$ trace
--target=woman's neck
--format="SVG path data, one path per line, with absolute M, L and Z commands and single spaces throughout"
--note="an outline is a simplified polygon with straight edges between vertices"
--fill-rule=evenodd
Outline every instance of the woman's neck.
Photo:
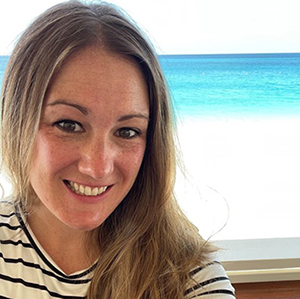
M 65 274 L 69 275 L 76 272 L 87 269 L 94 264 L 94 262 L 98 259 L 100 250 L 91 239 L 91 233 L 86 231 L 79 231 L 71 228 L 62 223 L 54 215 L 50 219 L 47 211 L 47 218 L 45 215 L 45 211 L 46 207 L 42 204 L 41 205 L 36 206 L 33 212 L 29 213 L 28 219 L 28 223 L 36 238 L 43 248 L 56 264 Z

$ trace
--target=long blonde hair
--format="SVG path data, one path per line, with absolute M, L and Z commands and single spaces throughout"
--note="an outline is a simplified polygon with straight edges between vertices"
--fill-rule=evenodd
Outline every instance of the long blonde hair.
M 3 163 L 12 180 L 14 197 L 22 202 L 25 207 L 33 203 L 34 194 L 28 178 L 32 149 L 37 132 L 44 99 L 49 85 L 64 63 L 73 53 L 91 45 L 96 45 L 135 61 L 142 71 L 148 87 L 150 110 L 150 122 L 148 131 L 146 152 L 137 178 L 131 190 L 118 207 L 97 230 L 97 237 L 101 250 L 101 255 L 93 276 L 87 295 L 88 299 L 100 298 L 105 299 L 113 298 L 132 299 L 170 299 L 183 298 L 185 289 L 190 280 L 190 270 L 207 262 L 212 248 L 199 235 L 196 228 L 189 222 L 176 203 L 173 192 L 175 180 L 176 156 L 173 131 L 172 110 L 166 83 L 153 47 L 141 31 L 127 15 L 112 5 L 102 3 L 86 5 L 78 1 L 70 1 L 55 6 L 44 13 L 23 33 L 12 54 L 4 78 L 1 99 L 2 151 Z

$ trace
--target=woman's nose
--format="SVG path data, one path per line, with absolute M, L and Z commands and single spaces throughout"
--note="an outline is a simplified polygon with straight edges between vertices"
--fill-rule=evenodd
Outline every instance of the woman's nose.
M 109 176 L 113 172 L 114 168 L 114 163 L 115 151 L 108 141 L 98 140 L 94 140 L 96 141 L 86 143 L 81 150 L 81 156 L 79 161 L 78 166 L 80 172 L 89 176 L 95 179 L 103 179 Z

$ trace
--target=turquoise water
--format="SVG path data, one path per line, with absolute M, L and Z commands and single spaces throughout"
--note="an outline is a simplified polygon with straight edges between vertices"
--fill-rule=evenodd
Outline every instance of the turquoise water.
M 213 117 L 251 117 L 300 115 L 300 54 L 241 54 L 237 55 L 216 55 L 172 56 L 162 56 L 161 61 L 169 84 L 176 108 L 184 115 L 195 116 L 200 118 Z
M 0 86 L 2 86 L 2 81 L 4 73 L 7 63 L 9 59 L 9 56 L 0 56 Z
M 160 56 L 160 60 L 166 76 L 176 108 L 182 116 L 202 118 L 221 118 L 234 117 L 238 118 L 278 116 L 282 117 L 289 116 L 300 116 L 300 53 L 295 54 L 256 54 L 202 55 L 172 55 Z M 8 56 L 0 56 L 0 81 L 1 83 Z

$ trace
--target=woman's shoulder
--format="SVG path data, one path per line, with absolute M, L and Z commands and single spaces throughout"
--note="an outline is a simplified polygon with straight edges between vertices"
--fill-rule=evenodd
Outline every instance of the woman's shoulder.
M 209 298 L 214 299 L 229 298 L 235 298 L 235 292 L 227 275 L 222 265 L 218 261 L 214 261 L 209 263 L 203 267 L 198 267 L 194 269 L 190 272 L 191 281 L 185 293 L 185 298 L 189 299 L 196 298 L 200 296 L 204 299 L 208 299 Z

